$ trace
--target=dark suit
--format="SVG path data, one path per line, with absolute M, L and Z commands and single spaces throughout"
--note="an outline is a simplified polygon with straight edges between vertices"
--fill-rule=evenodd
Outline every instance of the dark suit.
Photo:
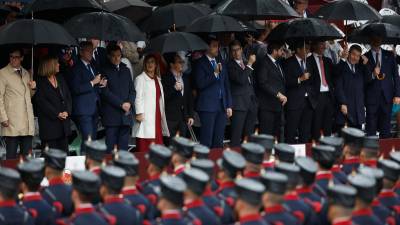
M 116 144 L 120 150 L 121 149 L 128 150 L 130 128 L 133 124 L 134 106 L 135 94 L 134 85 L 130 74 L 130 70 L 122 62 L 118 67 L 108 62 L 103 68 L 102 74 L 107 77 L 107 87 L 103 88 L 101 92 L 102 105 L 101 109 L 102 113 L 102 123 L 106 130 L 106 141 L 107 149 L 110 153 Z M 131 110 L 127 113 L 122 109 L 122 105 L 127 102 L 131 104 Z
M 319 92 L 319 85 L 316 85 L 315 78 L 311 77 L 307 80 L 300 82 L 299 79 L 307 70 L 306 61 L 303 59 L 303 66 L 300 66 L 299 61 L 295 55 L 286 60 L 283 66 L 283 70 L 286 78 L 286 92 L 288 101 L 285 107 L 286 118 L 285 135 L 285 142 L 292 144 L 296 143 L 295 138 L 298 133 L 299 139 L 299 143 L 305 143 L 310 142 L 313 113 L 316 106 L 316 97 Z
M 226 113 L 226 109 L 232 107 L 232 102 L 229 84 L 229 80 L 226 67 L 224 65 L 221 73 L 217 76 L 215 76 L 213 67 L 210 61 L 206 55 L 205 55 L 197 61 L 194 70 L 194 75 L 196 86 L 198 91 L 196 107 L 199 114 L 201 124 L 200 133 L 200 143 L 209 147 L 222 147 L 223 143 L 225 126 L 227 118 Z
M 94 49 L 92 62 L 91 62 L 94 67 L 95 67 L 97 71 L 101 71 L 103 67 L 107 64 L 108 64 L 107 52 L 105 48 L 101 47 L 98 47 Z
M 376 131 L 380 131 L 380 138 L 390 138 L 390 125 L 392 105 L 394 97 L 400 97 L 400 82 L 397 65 L 393 53 L 382 49 L 381 51 L 382 55 L 381 66 L 381 72 L 385 74 L 385 78 L 381 80 L 376 79 L 375 77 L 368 82 L 366 86 L 365 98 L 366 110 L 366 127 L 367 135 L 376 135 Z M 372 51 L 366 53 L 371 76 L 376 64 Z
M 68 152 L 68 137 L 71 133 L 71 125 L 70 118 L 72 111 L 72 101 L 69 89 L 61 74 L 56 76 L 58 87 L 54 88 L 47 77 L 40 77 L 37 81 L 37 91 L 34 97 L 36 105 L 39 127 L 39 133 L 43 146 L 47 145 L 48 147 L 53 148 L 61 149 Z M 59 120 L 58 115 L 62 112 L 67 112 L 68 116 L 66 120 Z
M 277 95 L 279 92 L 285 96 L 285 79 L 282 71 L 271 59 L 268 54 L 258 63 L 256 71 L 256 92 L 258 97 L 259 107 L 259 124 L 260 132 L 266 134 L 272 135 L 280 138 L 280 130 L 282 117 L 283 107 L 281 102 L 278 98 Z
M 90 71 L 82 61 L 83 60 L 78 60 L 74 66 L 71 71 L 70 84 L 70 88 L 72 96 L 73 107 L 72 110 L 72 114 L 84 141 L 90 136 L 95 139 L 97 130 L 98 112 L 99 93 L 99 89 L 96 84 L 96 86 L 92 86 L 91 81 L 96 77 L 97 71 L 92 65 Z M 81 144 L 81 150 L 84 151 L 85 149 L 85 145 Z
M 165 108 L 165 112 L 169 131 L 171 136 L 175 136 L 178 130 L 181 136 L 186 136 L 187 130 L 187 122 L 188 118 L 193 118 L 194 111 L 193 107 L 193 95 L 191 85 L 189 78 L 190 74 L 182 74 L 183 86 L 183 95 L 181 91 L 177 91 L 174 86 L 175 86 L 177 80 L 171 71 L 168 71 L 162 78 L 162 83 L 164 92 Z
M 253 69 L 247 66 L 244 69 L 233 59 L 228 62 L 228 72 L 229 76 L 232 99 L 232 105 L 233 114 L 231 120 L 231 140 L 230 144 L 232 147 L 239 146 L 241 141 L 242 137 L 247 136 L 251 133 L 253 133 L 256 120 L 257 112 L 257 103 L 253 85 L 254 81 L 253 74 Z M 244 61 L 243 65 L 247 65 Z
M 333 119 L 334 107 L 334 89 L 332 73 L 333 73 L 333 65 L 332 60 L 328 58 L 323 56 L 323 62 L 325 73 L 325 78 L 329 91 L 323 92 L 320 89 L 321 83 L 322 83 L 321 79 L 322 75 L 321 75 L 316 61 L 313 54 L 307 58 L 307 67 L 309 70 L 309 72 L 313 78 L 318 91 L 316 97 L 316 105 L 314 113 L 313 121 L 312 126 L 312 137 L 314 140 L 318 140 L 320 136 L 322 131 L 325 136 L 330 136 L 332 132 Z
M 346 61 L 342 61 L 335 67 L 335 77 L 337 77 L 335 92 L 336 99 L 338 104 L 338 111 L 336 117 L 336 125 L 343 126 L 346 122 L 348 126 L 361 128 L 361 126 L 365 121 L 364 87 L 366 82 L 372 79 L 371 73 L 368 71 L 366 66 L 361 64 L 355 64 L 355 73 L 351 70 L 349 65 Z M 340 110 L 341 105 L 346 105 L 348 112 L 346 117 Z

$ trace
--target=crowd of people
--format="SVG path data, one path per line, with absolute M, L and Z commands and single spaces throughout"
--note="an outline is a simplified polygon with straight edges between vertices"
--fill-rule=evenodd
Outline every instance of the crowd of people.
M 212 225 L 229 224 L 254 225 L 283 224 L 288 225 L 316 225 L 321 224 L 344 225 L 359 224 L 367 225 L 400 224 L 400 176 L 400 152 L 392 151 L 387 159 L 378 159 L 380 153 L 379 138 L 366 136 L 364 132 L 356 128 L 342 128 L 342 137 L 321 137 L 318 144 L 313 144 L 311 157 L 297 156 L 293 147 L 283 143 L 275 143 L 275 139 L 272 135 L 258 134 L 251 135 L 248 142 L 241 144 L 241 152 L 225 149 L 216 163 L 209 159 L 210 149 L 182 137 L 174 137 L 169 148 L 163 145 L 151 144 L 145 161 L 140 161 L 132 154 L 126 151 L 114 151 L 112 159 L 106 162 L 107 146 L 101 141 L 86 141 L 85 170 L 65 174 L 66 152 L 56 149 L 47 149 L 44 153 L 44 160 L 29 158 L 19 163 L 16 170 L 0 167 L 0 218 L 1 224 L 21 225 L 25 224 L 48 225 L 56 224 L 95 225 L 171 224 L 175 225 L 196 224 Z M 48 186 L 42 186 L 43 179 L 47 180 Z

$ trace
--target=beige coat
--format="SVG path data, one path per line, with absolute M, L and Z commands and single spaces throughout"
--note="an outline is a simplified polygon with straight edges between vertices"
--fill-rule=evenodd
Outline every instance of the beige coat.
M 33 94 L 28 84 L 30 80 L 30 74 L 23 68 L 22 77 L 17 74 L 12 66 L 9 65 L 0 70 L 0 122 L 9 121 L 9 127 L 1 127 L 1 136 L 23 136 L 34 135 L 34 120 L 33 109 L 31 101 L 31 98 Z
M 135 80 L 135 87 L 136 93 L 135 106 L 136 114 L 144 114 L 144 121 L 140 122 L 136 121 L 136 122 L 133 128 L 133 134 L 135 137 L 142 138 L 155 139 L 155 130 L 156 100 L 156 89 L 154 80 L 150 78 L 143 72 Z M 161 118 L 162 132 L 163 136 L 169 136 L 168 126 L 166 120 L 164 102 L 164 96 L 162 84 L 159 77 L 158 80 L 161 90 L 161 97 L 159 101 L 161 114 Z

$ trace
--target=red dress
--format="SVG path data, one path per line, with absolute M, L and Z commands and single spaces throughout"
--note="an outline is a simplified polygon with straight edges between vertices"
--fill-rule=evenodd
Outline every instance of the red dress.
M 163 144 L 163 138 L 162 131 L 161 118 L 160 101 L 159 101 L 161 97 L 161 89 L 157 78 L 154 78 L 155 85 L 156 89 L 156 97 L 155 101 L 156 101 L 156 112 L 155 121 L 155 139 L 143 138 L 136 138 L 136 151 L 141 152 L 146 152 L 149 150 L 149 146 L 152 144 Z

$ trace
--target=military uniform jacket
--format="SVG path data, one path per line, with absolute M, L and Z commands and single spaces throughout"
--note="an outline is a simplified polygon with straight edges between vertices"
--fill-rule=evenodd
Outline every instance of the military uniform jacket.
M 26 210 L 16 204 L 16 202 L 12 200 L 13 201 L 6 201 L 0 202 L 0 224 L 3 225 L 34 225 L 34 220 Z
M 72 189 L 70 185 L 65 184 L 63 180 L 60 178 L 55 178 L 49 181 L 49 185 L 47 188 L 43 189 L 41 193 L 44 200 L 45 200 L 52 206 L 56 208 L 58 218 L 59 217 L 67 217 L 71 215 L 73 211 L 73 204 L 71 198 Z
M 116 221 L 115 220 L 115 225 L 124 225 L 141 224 L 142 222 L 141 216 L 139 211 L 133 207 L 121 197 L 117 196 L 112 196 L 114 197 L 109 197 L 104 200 L 104 204 L 100 204 L 98 208 L 99 212 L 104 215 L 108 216 L 112 216 L 115 217 Z
M 49 205 L 46 201 L 42 199 L 42 196 L 38 193 L 30 193 L 26 195 L 24 195 L 23 200 L 22 202 L 26 209 L 30 212 L 32 216 L 35 220 L 35 224 L 38 225 L 52 225 L 55 223 L 56 217 L 56 212 L 54 208 Z
M 187 214 L 191 214 L 192 215 L 196 218 L 201 221 L 201 224 L 206 225 L 220 225 L 221 223 L 219 219 L 214 212 L 209 209 L 204 203 L 203 200 L 199 199 L 200 200 L 195 200 L 185 205 L 185 210 Z

